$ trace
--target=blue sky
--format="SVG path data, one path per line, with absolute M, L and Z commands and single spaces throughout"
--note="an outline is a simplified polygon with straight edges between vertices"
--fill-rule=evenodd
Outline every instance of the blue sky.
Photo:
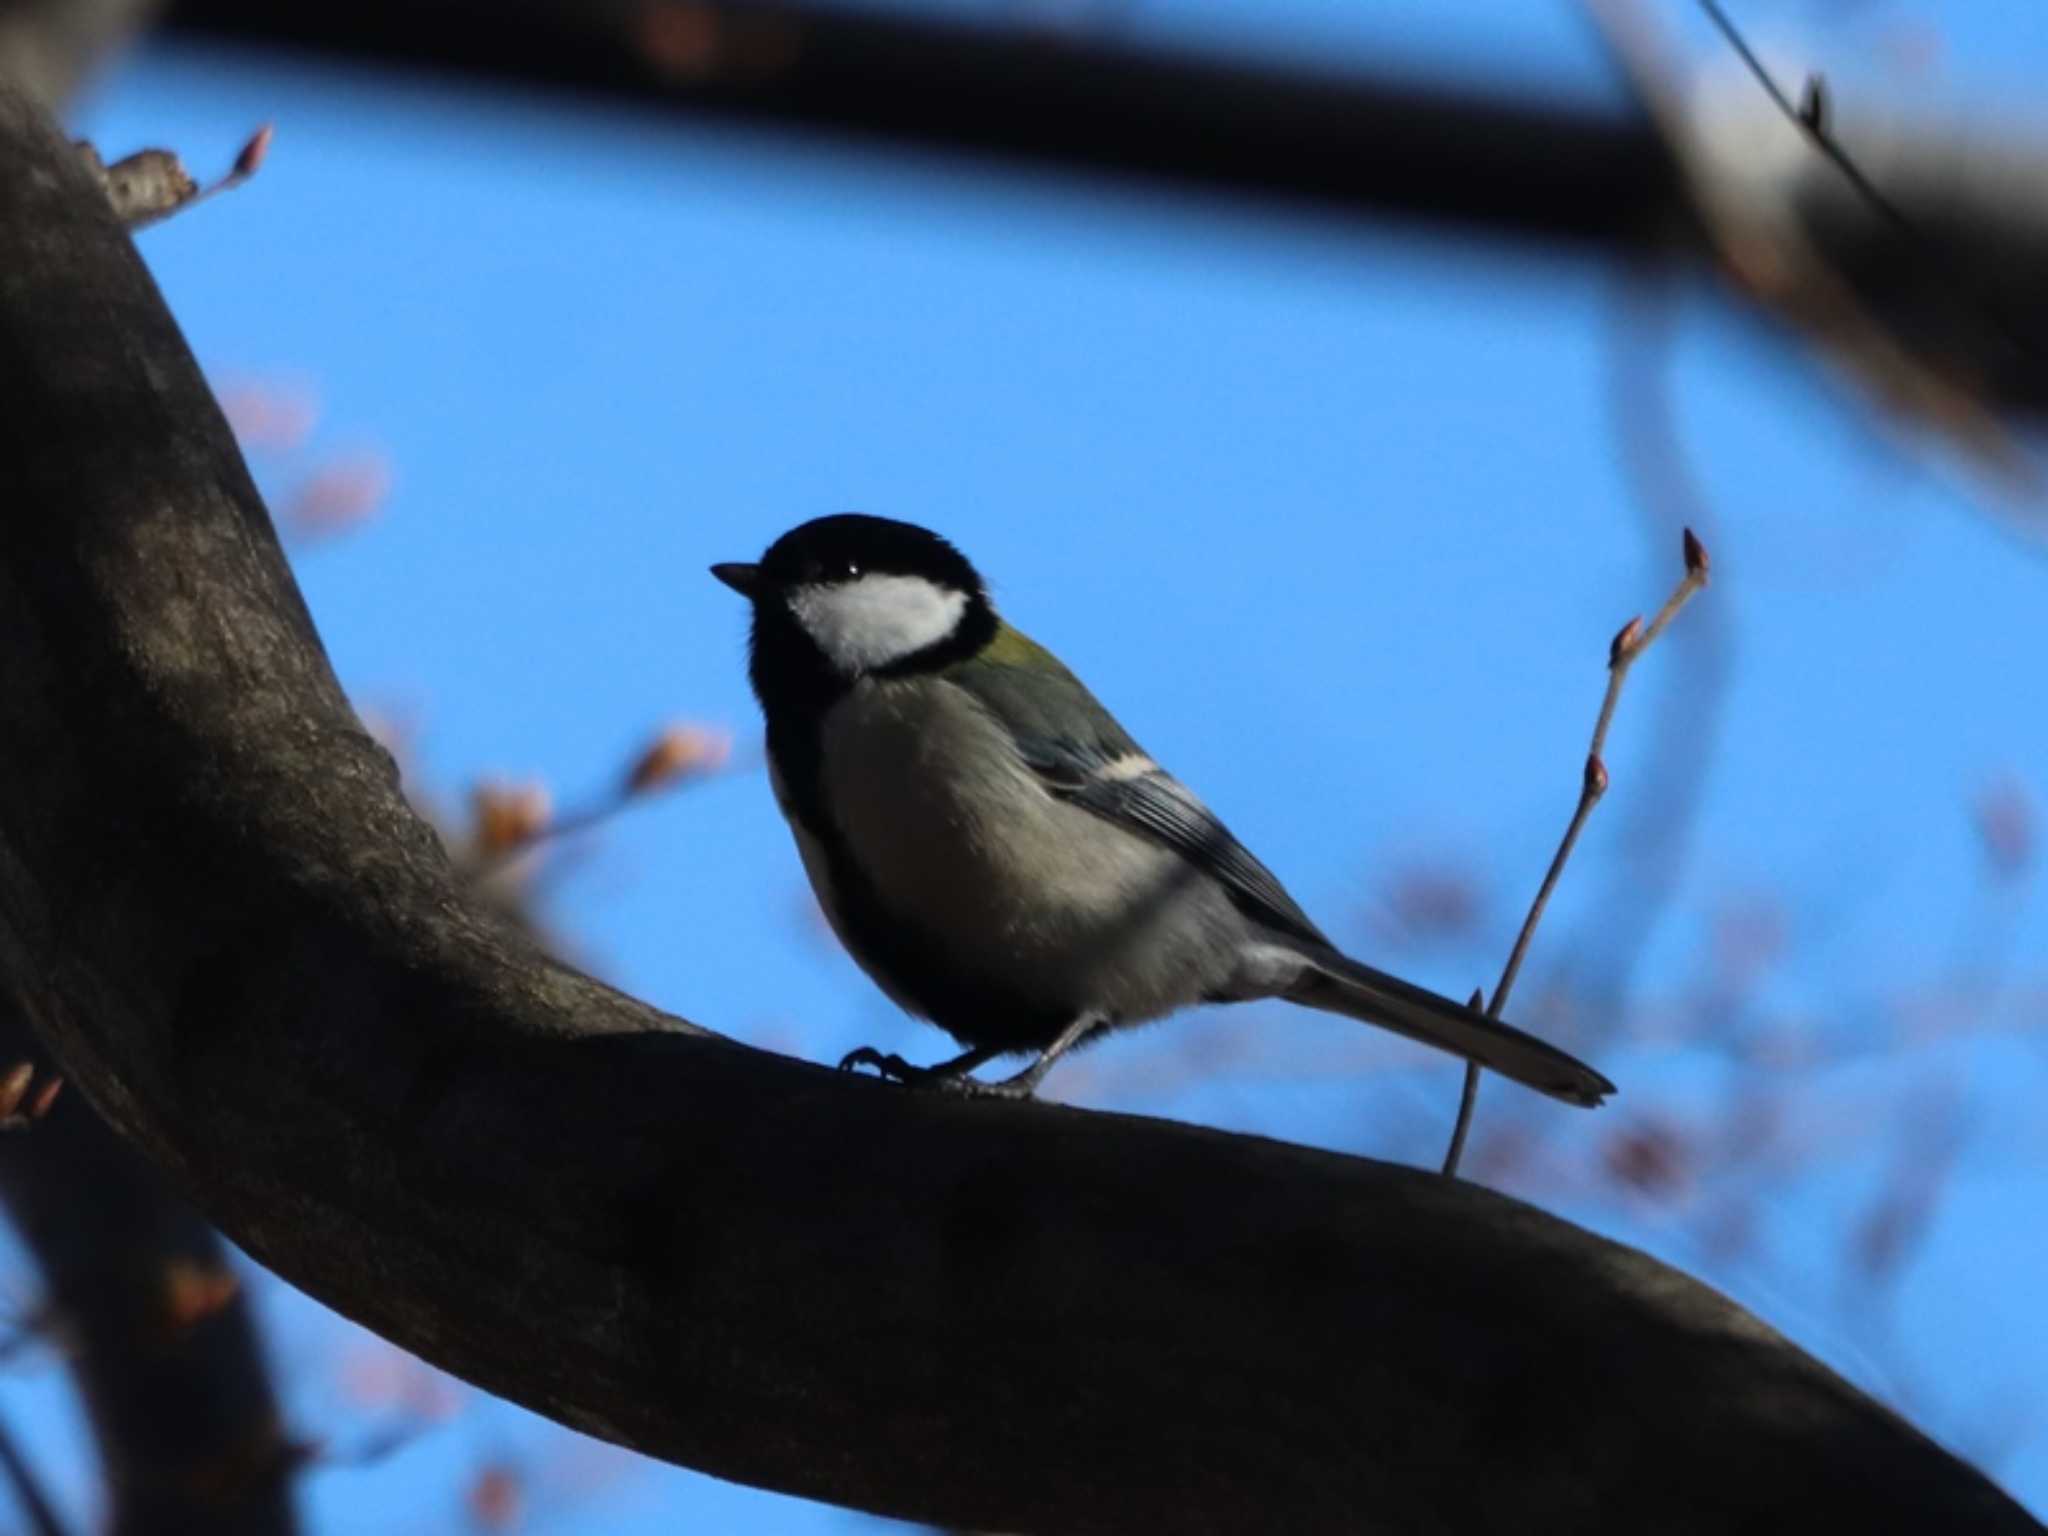
M 1488 983 L 1572 801 L 1609 635 L 1677 577 L 1675 537 L 1650 533 L 1617 458 L 1615 361 L 1634 345 L 1615 273 L 1547 254 L 1161 193 L 711 128 L 680 118 L 159 46 L 110 78 L 79 121 L 107 154 L 167 141 L 203 172 L 269 119 L 277 145 L 257 182 L 140 240 L 200 358 L 221 383 L 284 380 L 321 404 L 310 447 L 255 462 L 280 491 L 311 464 L 372 451 L 392 467 L 392 494 L 372 526 L 298 555 L 300 578 L 340 673 L 365 707 L 414 717 L 425 780 L 453 796 L 481 774 L 541 777 L 567 800 L 605 783 L 653 728 L 677 717 L 730 726 L 750 762 L 759 727 L 741 668 L 741 606 L 703 573 L 813 514 L 858 507 L 943 528 L 991 575 L 1010 618 L 1054 647 L 1347 943 L 1452 993 Z M 1666 886 L 1628 995 L 1612 1019 L 1560 1018 L 1625 1088 L 1610 1121 L 1551 1128 L 1561 1165 L 1589 1169 L 1633 1102 L 1684 1121 L 1728 1092 L 1731 1018 L 1679 1039 L 1735 909 L 1768 902 L 1787 938 L 1749 1007 L 1870 1048 L 1870 1061 L 1784 1082 L 1784 1112 L 1821 1153 L 1762 1204 L 1771 1258 L 1715 1265 L 1681 1213 L 1565 1177 L 1543 1202 L 1700 1271 L 1952 1443 L 1991 1443 L 2048 1361 L 2030 1310 L 2048 1261 L 2037 1121 L 2044 911 L 2021 890 L 2006 901 L 2010 956 L 1983 1026 L 1894 1060 L 1885 1047 L 1984 950 L 1985 893 L 1969 808 L 1988 784 L 2047 790 L 2048 722 L 2025 668 L 2048 644 L 2048 557 L 1996 527 L 1949 464 L 1889 438 L 1767 329 L 1692 284 L 1675 291 L 1668 375 L 1675 427 L 1710 507 L 1717 582 L 1638 672 L 1607 754 L 1614 781 L 1524 983 L 1531 1008 L 1631 880 Z M 622 986 L 725 1032 L 825 1060 L 863 1041 L 935 1056 L 947 1042 L 896 1015 L 810 922 L 799 868 L 759 772 L 743 768 L 610 827 L 554 892 L 548 911 L 587 961 Z M 1457 1068 L 1287 1009 L 1235 1009 L 1117 1040 L 1051 1083 L 1058 1095 L 1420 1161 L 1447 1130 Z M 376 1467 L 313 1472 L 307 1502 L 317 1531 L 435 1530 L 480 1464 L 515 1457 L 531 1474 L 537 1530 L 848 1530 L 858 1518 L 594 1450 L 514 1409 L 480 1400 Z M 1611 99 L 1598 54 L 1573 6 L 1184 2 L 1127 7 L 1133 30 Z M 1805 28 L 1830 76 L 1988 118 L 2048 59 L 2048 18 L 1991 4 L 1750 8 Z M 1888 1300 L 1844 1299 L 1837 1255 L 1894 1163 L 1916 1083 L 1957 1096 L 1971 1129 L 1925 1244 Z M 346 1445 L 377 1417 L 336 1383 L 363 1377 L 375 1346 L 281 1284 L 256 1286 L 299 1429 Z M 1373 917 L 1392 871 L 1454 866 L 1477 892 L 1470 942 L 1397 944 Z M 66 1495 L 89 1501 L 92 1471 L 57 1372 L 0 1379 L 0 1412 L 29 1429 Z M 1646 875 L 1621 862 L 1662 810 L 1635 793 L 1658 751 L 1704 765 L 1692 832 Z M 1997 1474 L 2036 1509 L 2048 1509 L 2048 1435 L 2018 1433 Z M 1713 651 L 1732 669 L 1717 705 L 1704 690 Z

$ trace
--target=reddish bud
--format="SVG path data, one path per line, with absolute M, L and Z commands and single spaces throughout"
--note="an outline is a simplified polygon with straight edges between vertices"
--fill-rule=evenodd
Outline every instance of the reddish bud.
M 1608 1174 L 1617 1181 L 1651 1196 L 1675 1194 L 1684 1182 L 1692 1159 L 1690 1149 L 1675 1129 L 1666 1123 L 1646 1122 L 1625 1128 L 1608 1140 L 1602 1157 Z
M 200 1265 L 186 1261 L 173 1261 L 165 1271 L 165 1308 L 172 1326 L 178 1330 L 188 1329 L 225 1308 L 239 1292 L 239 1281 L 234 1272 L 223 1266 Z
M 644 58 L 666 74 L 687 78 L 703 78 L 714 74 L 725 57 L 727 41 L 718 14 L 706 6 L 685 4 L 643 7 L 639 43 Z
M 1634 647 L 1642 631 L 1642 618 L 1638 615 L 1630 619 L 1615 635 L 1610 644 L 1610 667 L 1618 665 Z
M 674 725 L 663 730 L 638 757 L 627 775 L 627 793 L 642 794 L 673 783 L 686 777 L 714 772 L 724 767 L 731 753 L 730 737 L 723 732 L 687 725 Z
M 392 487 L 392 475 L 389 463 L 376 453 L 362 453 L 335 460 L 314 470 L 295 490 L 277 518 L 295 536 L 310 539 L 330 537 L 353 530 L 370 521 L 384 505 Z
M 523 1513 L 524 1497 L 523 1482 L 517 1470 L 502 1463 L 495 1463 L 481 1468 L 470 1487 L 467 1498 L 471 1521 L 476 1528 L 490 1532 L 508 1531 L 519 1524 Z
M 2036 841 L 2034 805 L 2025 788 L 2017 781 L 2009 780 L 1995 785 L 1979 797 L 1975 810 L 1976 829 L 1983 852 L 1993 874 L 2002 880 L 2013 880 L 2025 874 L 2031 865 Z
M 307 390 L 277 380 L 245 380 L 223 388 L 218 400 L 232 430 L 245 446 L 268 451 L 288 451 L 304 445 L 320 415 L 317 403 Z
M 237 156 L 233 166 L 233 177 L 238 180 L 252 176 L 260 169 L 266 158 L 274 135 L 274 124 L 264 123 L 247 141 Z
M 49 1076 L 42 1083 L 31 1098 L 26 1112 L 31 1119 L 40 1119 L 47 1114 L 64 1086 L 64 1079 L 59 1076 Z
M 1601 758 L 1596 754 L 1589 754 L 1585 764 L 1584 777 L 1584 792 L 1590 797 L 1596 798 L 1605 793 L 1609 783 L 1608 773 Z
M 1412 940 L 1439 940 L 1469 933 L 1477 920 L 1483 898 L 1464 872 L 1447 864 L 1410 866 L 1401 870 L 1390 883 L 1385 900 L 1386 912 L 1403 936 Z
M 1703 583 L 1709 579 L 1711 566 L 1709 552 L 1689 527 L 1683 531 L 1683 550 L 1685 567 L 1688 574 L 1696 577 Z
M 477 846 L 486 853 L 506 853 L 534 841 L 548 829 L 552 815 L 551 800 L 544 786 L 537 783 L 509 785 L 485 783 L 472 790 L 473 833 Z
M 34 1068 L 31 1062 L 24 1060 L 16 1064 L 0 1077 L 0 1118 L 7 1118 L 15 1115 L 28 1091 L 34 1076 Z

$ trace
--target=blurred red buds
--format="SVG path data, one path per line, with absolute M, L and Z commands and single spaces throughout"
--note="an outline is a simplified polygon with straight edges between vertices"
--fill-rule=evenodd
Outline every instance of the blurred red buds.
M 646 747 L 631 766 L 626 779 L 626 793 L 636 795 L 652 792 L 689 778 L 717 772 L 727 764 L 731 751 L 731 738 L 723 731 L 680 723 L 663 729 Z
M 518 785 L 483 783 L 472 789 L 471 801 L 473 838 L 478 849 L 486 854 L 503 854 L 523 847 L 547 832 L 552 816 L 552 801 L 545 787 L 535 782 Z
M 48 1113 L 63 1085 L 63 1078 L 53 1075 L 46 1076 L 38 1086 L 33 1062 L 22 1060 L 0 1075 L 0 1130 L 25 1129 Z

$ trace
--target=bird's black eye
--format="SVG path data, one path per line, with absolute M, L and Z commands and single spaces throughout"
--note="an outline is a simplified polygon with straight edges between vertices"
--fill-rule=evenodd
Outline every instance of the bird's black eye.
M 859 578 L 864 570 L 859 561 L 850 557 L 813 557 L 805 560 L 795 576 L 797 584 L 810 585 L 851 581 Z

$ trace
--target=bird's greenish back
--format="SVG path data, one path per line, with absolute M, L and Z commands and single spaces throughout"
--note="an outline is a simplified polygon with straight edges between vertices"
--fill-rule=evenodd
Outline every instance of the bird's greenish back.
M 1056 656 L 1007 623 L 999 623 L 995 636 L 982 650 L 945 668 L 940 675 L 971 694 L 1023 741 L 1056 742 L 1108 761 L 1143 752 L 1113 716 Z

